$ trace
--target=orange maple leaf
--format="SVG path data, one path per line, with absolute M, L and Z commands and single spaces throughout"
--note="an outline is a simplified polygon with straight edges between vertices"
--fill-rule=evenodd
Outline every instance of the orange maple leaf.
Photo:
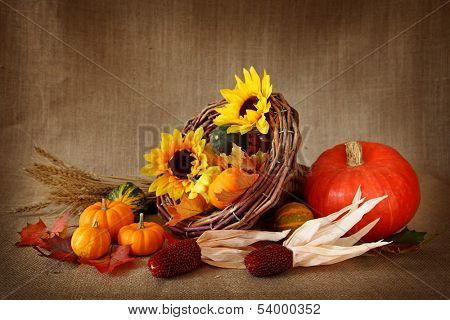
M 223 153 L 216 157 L 215 163 L 225 170 L 229 168 L 238 168 L 247 172 L 251 173 L 258 172 L 262 170 L 269 156 L 268 154 L 260 151 L 250 156 L 240 147 L 235 144 L 233 144 L 232 150 L 230 156 Z
M 66 231 L 69 220 L 73 217 L 72 213 L 68 211 L 66 211 L 57 218 L 54 223 L 50 231 L 51 234 L 55 234 L 61 237 L 61 238 L 65 238 L 65 231 Z
M 203 197 L 199 195 L 193 199 L 189 199 L 187 195 L 184 195 L 181 200 L 179 204 L 176 204 L 168 207 L 168 210 L 172 217 L 171 220 L 166 223 L 169 226 L 174 226 L 181 221 L 186 219 L 197 215 L 205 211 L 207 207 L 207 203 Z

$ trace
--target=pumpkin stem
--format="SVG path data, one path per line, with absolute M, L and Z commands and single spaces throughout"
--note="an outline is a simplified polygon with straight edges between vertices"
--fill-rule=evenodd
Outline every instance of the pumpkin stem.
M 347 165 L 351 167 L 356 167 L 364 163 L 362 157 L 362 147 L 360 143 L 356 141 L 350 141 L 345 144 L 346 150 L 347 161 Z
M 107 209 L 106 204 L 106 199 L 104 198 L 102 198 L 102 205 L 101 209 L 104 211 L 108 210 Z
M 139 229 L 141 229 L 145 228 L 144 221 L 144 214 L 142 213 L 140 213 L 139 218 Z
M 98 228 L 98 221 L 99 220 L 95 219 L 92 225 L 93 228 Z

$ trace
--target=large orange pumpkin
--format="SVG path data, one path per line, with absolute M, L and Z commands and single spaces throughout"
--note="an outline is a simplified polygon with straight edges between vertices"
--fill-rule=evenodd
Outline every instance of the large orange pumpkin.
M 71 246 L 75 254 L 80 257 L 88 259 L 95 259 L 99 258 L 104 255 L 108 252 L 111 240 L 110 235 L 107 229 L 99 227 L 97 219 L 95 220 L 92 225 L 81 226 L 75 230 L 72 236 L 71 241 Z
M 135 255 L 148 255 L 157 251 L 162 247 L 164 240 L 164 229 L 159 224 L 151 222 L 144 222 L 143 215 L 141 212 L 139 223 L 134 223 L 121 228 L 118 235 L 118 241 L 120 245 L 130 245 L 130 252 Z
M 117 200 L 115 201 L 109 201 L 102 198 L 102 202 L 98 202 L 86 208 L 80 216 L 79 222 L 79 226 L 92 225 L 95 219 L 96 221 L 97 219 L 99 227 L 108 229 L 112 240 L 115 240 L 121 227 L 131 224 L 134 220 L 134 216 L 131 207 Z
M 311 171 L 306 180 L 305 189 L 305 196 L 316 217 L 322 217 L 337 211 L 351 203 L 357 189 L 361 185 L 362 197 L 369 199 L 384 195 L 388 195 L 387 199 L 378 204 L 373 210 L 365 215 L 361 221 L 350 230 L 349 234 L 354 233 L 369 223 L 379 218 L 381 219 L 375 226 L 362 240 L 367 241 L 375 241 L 385 238 L 404 227 L 413 217 L 418 207 L 420 200 L 420 193 L 418 179 L 416 174 L 409 163 L 395 150 L 388 146 L 377 143 L 352 141 L 346 144 L 340 144 L 322 153 L 312 166 Z

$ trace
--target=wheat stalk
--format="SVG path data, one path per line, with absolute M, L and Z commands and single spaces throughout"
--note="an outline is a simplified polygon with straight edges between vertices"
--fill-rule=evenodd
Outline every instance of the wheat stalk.
M 78 212 L 87 206 L 107 196 L 110 191 L 118 185 L 125 182 L 132 182 L 143 190 L 148 190 L 149 182 L 143 179 L 132 177 L 99 176 L 95 173 L 89 172 L 66 163 L 60 159 L 52 155 L 41 147 L 35 146 L 34 150 L 39 159 L 28 168 L 24 168 L 24 172 L 35 180 L 41 183 L 47 187 L 48 193 L 45 200 L 38 202 L 25 205 L 14 209 L 14 213 L 36 214 L 45 209 L 47 213 L 59 213 L 65 210 L 69 210 L 73 212 Z M 154 195 L 149 195 L 150 200 L 154 200 Z

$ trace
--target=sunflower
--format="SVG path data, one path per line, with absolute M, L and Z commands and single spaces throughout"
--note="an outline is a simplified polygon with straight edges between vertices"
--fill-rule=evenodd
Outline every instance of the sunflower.
M 157 177 L 150 186 L 149 192 L 156 192 L 156 196 L 167 194 L 175 201 L 180 199 L 186 192 L 192 200 L 199 194 L 206 195 L 207 188 L 213 175 L 217 174 L 218 167 L 208 167 L 208 157 L 204 151 L 206 142 L 203 138 L 204 131 L 201 127 L 193 131 L 189 131 L 183 138 L 181 132 L 175 128 L 172 135 L 167 133 L 161 133 L 161 139 L 160 148 L 155 148 L 143 156 L 148 163 L 140 170 L 143 174 Z
M 262 80 L 253 67 L 250 67 L 249 71 L 244 68 L 243 71 L 245 83 L 236 75 L 235 77 L 237 82 L 235 89 L 222 89 L 220 92 L 227 102 L 226 106 L 215 109 L 219 114 L 214 120 L 215 126 L 230 125 L 226 133 L 233 133 L 238 132 L 244 134 L 253 129 L 255 125 L 259 132 L 266 135 L 269 129 L 269 125 L 266 119 L 265 115 L 269 110 L 271 106 L 268 100 L 272 92 L 272 86 L 270 83 L 270 77 L 265 70 Z

